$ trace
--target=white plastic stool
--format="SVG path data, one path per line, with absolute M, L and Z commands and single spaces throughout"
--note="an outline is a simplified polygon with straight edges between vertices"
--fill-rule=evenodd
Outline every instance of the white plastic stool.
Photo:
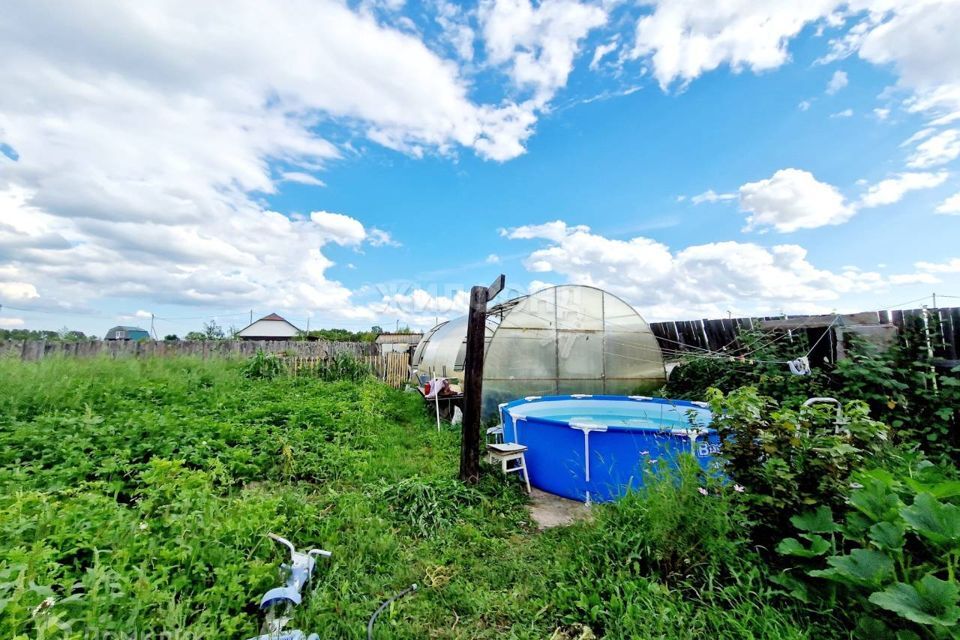
M 512 443 L 492 443 L 487 445 L 488 460 L 492 463 L 500 462 L 502 470 L 505 475 L 512 472 L 521 472 L 529 495 L 531 489 L 524 454 L 528 447 L 523 445 Z M 512 466 L 508 465 L 512 461 L 517 461 L 516 465 Z

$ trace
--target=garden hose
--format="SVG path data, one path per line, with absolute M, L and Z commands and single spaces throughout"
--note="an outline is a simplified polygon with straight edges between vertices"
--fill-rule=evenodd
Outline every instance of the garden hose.
M 367 640 L 373 640 L 373 630 L 376 619 L 384 609 L 395 601 L 410 593 L 418 590 L 418 585 L 414 582 L 411 586 L 398 593 L 381 604 L 371 617 L 369 620 L 367 628 Z

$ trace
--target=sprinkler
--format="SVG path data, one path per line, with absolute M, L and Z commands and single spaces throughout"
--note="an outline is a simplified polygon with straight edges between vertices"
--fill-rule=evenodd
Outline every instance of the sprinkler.
M 268 537 L 290 550 L 290 563 L 281 563 L 281 570 L 287 574 L 286 583 L 282 586 L 273 588 L 264 594 L 260 602 L 260 609 L 266 613 L 260 636 L 250 640 L 319 640 L 319 636 L 314 634 L 307 635 L 300 630 L 284 631 L 283 627 L 289 622 L 293 608 L 302 602 L 302 589 L 312 576 L 318 556 L 331 557 L 331 552 L 320 549 L 312 549 L 306 552 L 298 551 L 290 541 L 272 533 Z

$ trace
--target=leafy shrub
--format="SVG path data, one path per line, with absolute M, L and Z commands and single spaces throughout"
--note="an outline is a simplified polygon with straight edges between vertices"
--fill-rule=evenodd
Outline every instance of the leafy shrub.
M 274 354 L 267 354 L 262 349 L 258 349 L 257 353 L 245 363 L 241 370 L 243 376 L 252 379 L 273 379 L 285 373 L 286 367 L 282 359 Z
M 864 341 L 852 340 L 849 358 L 838 362 L 834 373 L 835 385 L 845 397 L 862 399 L 869 404 L 874 415 L 891 426 L 899 441 L 918 443 L 928 455 L 939 461 L 960 463 L 960 366 L 948 372 L 937 370 L 923 343 L 917 337 L 915 332 L 907 332 L 909 342 L 899 343 L 882 352 Z
M 854 490 L 850 493 L 848 514 L 843 525 L 835 524 L 831 510 L 825 506 L 791 519 L 803 542 L 792 537 L 783 540 L 777 548 L 780 553 L 801 561 L 800 572 L 814 579 L 807 584 L 795 582 L 793 594 L 808 601 L 814 598 L 834 600 L 838 597 L 856 604 L 848 608 L 858 620 L 860 628 L 874 635 L 889 636 L 892 630 L 908 630 L 932 637 L 956 637 L 956 627 L 960 617 L 960 586 L 956 572 L 960 559 L 960 481 L 947 477 L 935 466 L 925 463 L 913 476 L 901 481 L 886 470 L 878 469 L 855 474 Z
M 840 506 L 845 499 L 851 474 L 869 463 L 873 465 L 888 447 L 888 428 L 870 417 L 866 404 L 859 401 L 847 403 L 843 410 L 844 421 L 838 423 L 834 407 L 818 405 L 796 409 L 783 408 L 772 398 L 760 395 L 755 388 L 746 387 L 725 395 L 717 389 L 709 392 L 714 424 L 721 436 L 721 454 L 725 461 L 725 470 L 733 481 L 745 487 L 744 499 L 756 528 L 755 537 L 762 544 L 776 540 L 791 516 L 813 505 Z

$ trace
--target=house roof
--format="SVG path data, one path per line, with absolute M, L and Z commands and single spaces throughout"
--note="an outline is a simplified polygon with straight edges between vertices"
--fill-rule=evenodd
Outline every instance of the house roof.
M 261 321 L 266 321 L 283 322 L 299 332 L 301 330 L 281 316 L 275 313 L 270 313 L 270 314 L 261 318 L 256 320 L 237 332 L 237 335 L 241 334 L 254 325 Z
M 131 326 L 115 326 L 110 329 L 109 332 L 120 330 L 125 331 L 136 331 L 141 332 L 148 333 L 147 330 L 139 327 Z
M 381 344 L 417 344 L 422 339 L 423 335 L 422 333 L 383 333 L 378 335 L 375 342 Z

